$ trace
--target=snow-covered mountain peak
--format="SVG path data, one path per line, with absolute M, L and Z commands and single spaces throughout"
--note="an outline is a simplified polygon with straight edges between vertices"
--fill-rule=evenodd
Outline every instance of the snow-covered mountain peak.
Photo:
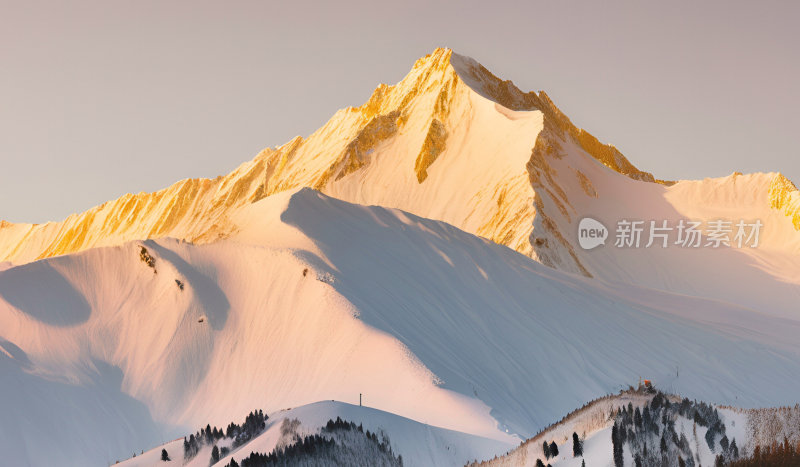
M 477 61 L 470 57 L 459 54 L 448 48 L 437 48 L 431 53 L 417 60 L 409 74 L 398 84 L 398 88 L 404 88 L 408 84 L 415 85 L 414 90 L 426 90 L 428 86 L 419 86 L 424 81 L 439 78 L 441 83 L 451 80 L 454 76 L 473 91 L 485 98 L 512 110 L 523 111 L 537 110 L 538 97 L 535 92 L 526 93 L 517 88 L 511 81 L 504 81 L 497 77 Z
M 704 219 L 722 215 L 769 221 L 764 231 L 771 232 L 765 242 L 778 256 L 759 260 L 778 265 L 766 273 L 796 278 L 795 269 L 780 257 L 791 257 L 799 251 L 800 194 L 791 182 L 779 174 L 744 175 L 728 183 L 716 178 L 697 181 L 665 182 L 636 167 L 613 146 L 602 143 L 563 114 L 545 92 L 523 92 L 510 81 L 501 80 L 476 61 L 443 47 L 418 60 L 403 79 L 394 85 L 380 84 L 364 104 L 340 110 L 315 133 L 263 151 L 228 174 L 214 179 L 187 179 L 154 193 L 128 194 L 61 221 L 39 225 L 10 224 L 0 229 L 0 260 L 18 263 L 141 239 L 171 237 L 207 244 L 236 235 L 245 223 L 235 222 L 251 203 L 284 191 L 308 186 L 334 197 L 356 203 L 398 208 L 424 217 L 442 221 L 511 248 L 552 267 L 591 276 L 724 299 L 718 291 L 679 285 L 685 280 L 682 274 L 675 280 L 639 271 L 633 275 L 624 259 L 630 252 L 610 256 L 583 252 L 576 246 L 576 222 L 586 216 L 601 216 L 610 224 L 628 216 L 651 220 L 655 214 L 676 220 L 679 214 Z M 753 262 L 733 260 L 734 265 L 723 270 L 754 269 Z M 716 268 L 718 261 L 712 260 L 707 268 Z
M 501 81 L 475 61 L 446 49 L 439 49 L 418 60 L 406 77 L 395 85 L 379 85 L 365 104 L 340 110 L 324 126 L 306 138 L 298 137 L 280 146 L 268 148 L 227 175 L 211 179 L 187 179 L 154 193 L 128 194 L 61 221 L 41 225 L 11 224 L 0 232 L 0 259 L 19 263 L 132 240 L 167 236 L 208 243 L 231 235 L 231 217 L 243 206 L 278 192 L 304 185 L 352 202 L 391 206 L 448 222 L 528 254 L 533 254 L 529 239 L 534 215 L 533 165 L 539 167 L 533 150 L 544 127 L 558 129 L 556 139 L 564 137 L 566 129 L 586 143 L 587 151 L 613 169 L 637 178 L 652 179 L 633 166 L 613 148 L 603 145 L 570 124 L 544 93 L 523 93 L 509 81 Z

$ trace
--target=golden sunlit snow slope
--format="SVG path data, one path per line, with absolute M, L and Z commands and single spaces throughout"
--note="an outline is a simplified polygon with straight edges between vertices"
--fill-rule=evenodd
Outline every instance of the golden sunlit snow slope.
M 379 85 L 364 105 L 340 110 L 321 128 L 306 139 L 298 137 L 283 146 L 268 149 L 224 177 L 213 179 L 186 179 L 156 193 L 129 194 L 58 222 L 36 225 L 0 224 L 0 261 L 11 261 L 17 264 L 94 247 L 116 245 L 135 239 L 171 237 L 206 243 L 232 234 L 231 215 L 243 206 L 274 193 L 297 187 L 312 187 L 348 201 L 401 208 L 423 216 L 448 222 L 529 255 L 533 251 L 529 240 L 534 212 L 531 163 L 535 162 L 532 152 L 546 119 L 550 125 L 573 136 L 587 150 L 606 165 L 635 179 L 652 180 L 652 175 L 638 171 L 614 147 L 604 145 L 569 122 L 543 93 L 522 93 L 509 81 L 501 81 L 473 60 L 440 48 L 417 62 L 407 76 L 395 86 Z

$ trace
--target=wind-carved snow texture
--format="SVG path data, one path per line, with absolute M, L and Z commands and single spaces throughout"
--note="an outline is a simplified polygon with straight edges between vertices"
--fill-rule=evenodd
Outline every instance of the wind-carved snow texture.
M 227 241 L 201 246 L 170 240 L 144 242 L 160 269 L 157 275 L 139 260 L 140 242 L 41 261 L 79 292 L 92 311 L 82 323 L 54 327 L 3 299 L 0 303 L 2 337 L 26 353 L 28 379 L 2 379 L 7 393 L 33 394 L 54 377 L 68 382 L 85 395 L 103 391 L 90 384 L 96 360 L 121 368 L 121 392 L 145 403 L 138 412 L 120 413 L 119 426 L 126 436 L 94 429 L 102 424 L 87 422 L 78 434 L 87 440 L 110 438 L 103 456 L 55 434 L 45 441 L 39 432 L 49 419 L 31 424 L 24 412 L 7 426 L 18 426 L 23 439 L 39 439 L 36 449 L 4 444 L 11 458 L 23 461 L 60 452 L 77 464 L 128 454 L 144 446 L 129 436 L 136 432 L 153 438 L 173 424 L 191 428 L 209 422 L 219 426 L 259 406 L 271 411 L 319 400 L 356 401 L 361 392 L 371 406 L 431 425 L 514 443 L 508 432 L 526 438 L 576 406 L 645 375 L 679 393 L 706 401 L 751 406 L 791 404 L 800 378 L 796 322 L 762 315 L 722 303 L 622 285 L 611 287 L 597 281 L 552 270 L 523 255 L 445 224 L 391 209 L 353 205 L 307 189 L 253 203 L 239 221 L 241 234 Z M 37 280 L 23 283 L 46 316 L 63 312 L 65 288 L 52 288 Z M 149 412 L 159 428 L 143 428 L 130 420 Z M 321 282 L 302 272 L 310 268 L 316 274 L 332 274 L 334 283 Z M 187 278 L 184 292 L 175 287 L 176 276 Z M 14 268 L 0 272 L 0 281 L 19 272 Z

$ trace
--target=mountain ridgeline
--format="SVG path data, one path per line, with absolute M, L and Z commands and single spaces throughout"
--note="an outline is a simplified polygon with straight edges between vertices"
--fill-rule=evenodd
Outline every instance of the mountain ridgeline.
M 235 229 L 229 218 L 236 209 L 275 193 L 299 187 L 311 187 L 349 201 L 401 208 L 426 217 L 443 220 L 528 254 L 533 250 L 528 239 L 534 213 L 532 199 L 539 170 L 546 170 L 544 156 L 557 140 L 569 139 L 612 169 L 636 179 L 653 181 L 653 175 L 638 170 L 612 146 L 604 145 L 588 133 L 574 126 L 545 93 L 523 93 L 509 81 L 501 81 L 478 63 L 444 48 L 418 60 L 409 74 L 395 86 L 379 85 L 365 104 L 337 112 L 329 122 L 306 139 L 298 137 L 279 147 L 266 149 L 228 175 L 211 179 L 188 179 L 155 193 L 129 194 L 56 223 L 37 225 L 3 223 L 0 235 L 0 261 L 24 262 L 131 240 L 170 237 L 203 243 L 226 237 Z M 434 192 L 452 189 L 456 183 L 464 184 L 458 205 L 445 210 L 435 208 Z M 475 157 L 490 170 L 462 179 L 462 167 Z M 474 123 L 487 124 L 486 132 L 475 132 Z M 464 148 L 478 145 L 474 154 L 464 154 Z M 510 137 L 516 140 L 511 146 L 502 142 Z M 390 189 L 380 189 L 388 180 Z

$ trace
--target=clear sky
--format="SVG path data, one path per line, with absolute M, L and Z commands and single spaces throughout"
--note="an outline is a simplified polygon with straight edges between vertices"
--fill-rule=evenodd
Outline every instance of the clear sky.
M 379 82 L 394 83 L 403 77 L 417 58 L 442 45 L 476 59 L 501 78 L 513 80 L 522 90 L 545 90 L 576 124 L 619 148 L 635 165 L 665 179 L 723 176 L 735 171 L 780 171 L 800 183 L 799 130 L 800 2 L 694 1 L 690 2 L 460 1 L 398 1 L 278 2 L 109 0 L 87 1 L 0 0 L 0 218 L 20 223 L 57 220 L 128 192 L 154 191 L 187 177 L 212 177 L 226 173 L 264 148 L 316 130 L 339 108 L 363 103 Z

